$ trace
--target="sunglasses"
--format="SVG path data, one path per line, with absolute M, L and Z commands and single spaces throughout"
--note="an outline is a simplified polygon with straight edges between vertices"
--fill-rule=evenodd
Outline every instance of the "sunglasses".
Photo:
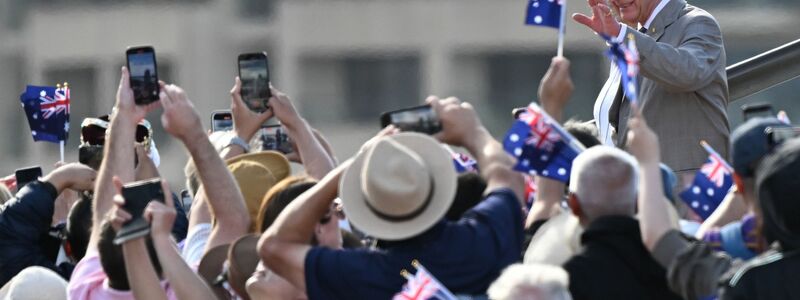
M 332 205 L 327 214 L 320 219 L 320 224 L 324 225 L 328 223 L 332 220 L 333 216 L 335 216 L 340 220 L 345 219 L 346 216 L 345 216 L 341 202 L 335 201 Z
M 98 118 L 85 118 L 81 125 L 81 146 L 103 146 L 106 138 L 106 131 L 109 125 L 109 116 L 105 115 Z M 148 149 L 150 145 L 150 138 L 152 135 L 152 129 L 150 123 L 146 120 L 142 120 L 137 126 L 135 135 L 137 143 L 142 144 Z

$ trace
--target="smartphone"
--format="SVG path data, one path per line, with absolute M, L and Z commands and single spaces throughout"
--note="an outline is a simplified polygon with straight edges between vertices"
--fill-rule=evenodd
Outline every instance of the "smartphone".
M 390 123 L 394 125 L 402 131 L 410 131 L 428 134 L 434 134 L 442 130 L 442 126 L 438 117 L 430 105 L 423 105 L 414 107 L 402 109 L 394 111 L 386 112 L 381 115 L 381 127 L 387 127 Z
M 753 104 L 750 104 L 742 106 L 743 116 L 745 121 L 757 117 L 776 117 L 776 113 L 773 108 L 769 103 L 757 103 Z
M 262 151 L 269 151 L 267 150 L 282 152 L 280 153 L 287 154 L 293 152 L 293 149 L 289 140 L 289 138 L 285 131 L 280 124 L 275 125 L 262 125 L 261 131 Z
M 238 62 L 239 76 L 242 84 L 241 89 L 241 95 L 244 102 L 252 111 L 259 112 L 264 112 L 269 108 L 268 101 L 271 96 L 269 85 L 268 57 L 266 52 L 252 53 L 240 54 L 238 57 Z
M 223 131 L 228 131 L 233 129 L 233 124 L 232 115 L 230 110 L 218 110 L 213 112 L 212 111 L 211 120 L 211 126 L 212 132 Z
M 159 100 L 159 89 L 156 59 L 154 49 L 150 46 L 138 46 L 136 47 L 129 47 L 126 52 L 127 65 L 130 75 L 130 85 L 133 91 L 136 105 L 145 105 Z
M 41 167 L 37 166 L 31 167 L 23 168 L 15 170 L 15 174 L 17 187 L 17 191 L 19 191 L 27 184 L 36 180 L 43 175 Z
M 124 208 L 132 217 L 132 219 L 123 224 L 122 228 L 118 231 L 113 242 L 118 245 L 130 240 L 146 235 L 150 233 L 150 225 L 143 217 L 144 210 L 150 201 L 156 201 L 165 202 L 164 193 L 161 184 L 161 178 L 157 178 L 147 180 L 134 182 L 123 186 L 122 191 L 122 195 L 125 200 Z

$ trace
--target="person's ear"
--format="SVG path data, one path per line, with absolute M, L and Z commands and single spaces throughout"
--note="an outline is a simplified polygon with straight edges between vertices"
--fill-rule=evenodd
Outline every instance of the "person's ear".
M 582 214 L 582 211 L 579 202 L 575 193 L 569 192 L 567 202 L 572 212 L 576 217 L 580 218 Z
M 736 193 L 738 193 L 742 195 L 745 193 L 745 187 L 744 182 L 742 178 L 738 173 L 734 172 L 733 174 L 733 178 L 736 188 Z

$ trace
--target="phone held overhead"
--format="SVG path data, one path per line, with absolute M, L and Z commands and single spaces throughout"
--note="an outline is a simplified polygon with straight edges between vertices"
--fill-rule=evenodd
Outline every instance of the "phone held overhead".
M 127 241 L 146 235 L 150 233 L 150 225 L 143 217 L 144 212 L 149 202 L 154 201 L 165 202 L 165 197 L 160 178 L 152 179 L 134 182 L 124 185 L 122 189 L 122 195 L 125 200 L 124 208 L 132 217 L 130 220 L 123 224 L 122 228 L 118 231 L 113 242 L 117 245 L 123 244 Z
M 381 116 L 381 127 L 385 127 L 392 124 L 402 131 L 410 131 L 423 133 L 431 135 L 436 133 L 442 130 L 442 125 L 437 115 L 430 105 L 422 105 L 388 112 L 384 112 Z
M 268 59 L 266 51 L 256 53 L 247 53 L 238 55 L 238 65 L 239 75 L 241 82 L 241 95 L 244 102 L 253 112 L 264 112 L 269 108 L 268 101 L 271 96 L 269 84 L 270 80 L 268 65 Z
M 137 46 L 135 47 L 129 47 L 126 52 L 127 65 L 130 75 L 130 85 L 133 92 L 136 105 L 145 105 L 159 100 L 159 88 L 155 52 L 152 46 Z

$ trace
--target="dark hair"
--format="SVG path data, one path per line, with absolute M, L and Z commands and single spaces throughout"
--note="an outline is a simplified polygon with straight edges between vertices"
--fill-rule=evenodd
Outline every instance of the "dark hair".
M 104 222 L 101 228 L 101 233 L 98 245 L 99 256 L 102 267 L 108 279 L 109 286 L 114 289 L 124 291 L 130 290 L 130 285 L 128 279 L 121 245 L 115 245 L 113 241 L 116 235 L 116 231 L 111 226 L 110 222 Z M 158 276 L 161 277 L 162 269 L 151 239 L 148 234 L 145 238 L 148 251 L 151 262 Z
M 293 200 L 316 184 L 310 177 L 290 177 L 281 181 L 270 189 L 265 196 L 259 211 L 257 223 L 259 232 L 263 233 L 277 218 L 280 214 Z
M 81 199 L 74 204 L 70 210 L 67 219 L 67 231 L 66 238 L 71 250 L 72 256 L 77 262 L 85 256 L 91 234 L 93 213 L 92 208 L 92 196 L 88 193 L 85 192 L 80 194 Z
M 587 148 L 589 148 L 600 144 L 600 140 L 596 137 L 598 136 L 597 130 L 593 123 L 578 121 L 580 120 L 571 119 L 564 123 L 564 129 L 568 131 L 572 135 L 582 144 Z
M 487 186 L 486 182 L 478 173 L 465 173 L 458 176 L 458 181 L 456 194 L 453 202 L 445 215 L 445 219 L 453 221 L 459 220 L 464 213 L 482 201 L 484 192 Z

